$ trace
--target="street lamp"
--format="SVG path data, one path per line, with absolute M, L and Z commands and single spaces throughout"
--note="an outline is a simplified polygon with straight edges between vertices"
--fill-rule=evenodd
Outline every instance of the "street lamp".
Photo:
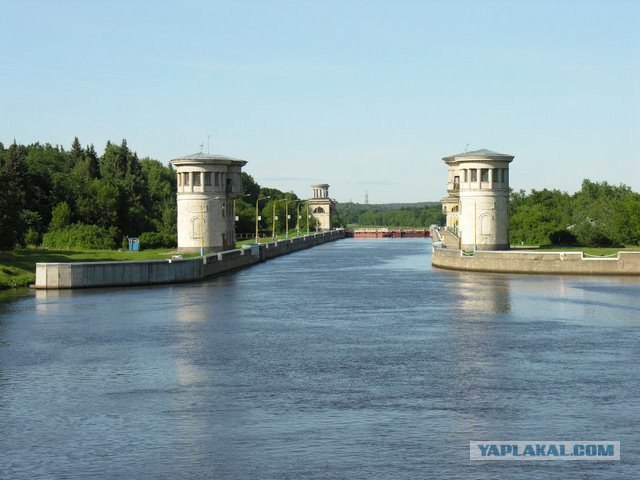
M 259 225 L 258 223 L 261 218 L 258 214 L 258 205 L 260 200 L 267 199 L 271 198 L 271 196 L 266 196 L 262 197 L 259 197 L 256 201 L 256 219 L 255 226 L 256 224 L 255 234 L 256 244 L 259 244 Z
M 236 200 L 239 198 L 248 197 L 252 195 L 249 193 L 241 195 L 238 197 L 234 198 L 233 205 L 233 210 L 234 220 L 237 222 L 239 219 L 239 217 L 235 214 L 236 210 Z
M 251 195 L 252 194 L 247 193 L 245 194 L 244 194 L 239 197 L 234 198 L 233 203 L 233 209 L 234 223 L 237 223 L 240 217 L 236 215 L 236 200 L 239 198 L 247 197 Z M 236 241 L 236 229 L 234 226 L 234 233 L 233 244 L 235 247 Z
M 204 255 L 204 213 L 207 203 L 212 200 L 220 199 L 222 197 L 217 196 L 205 198 L 203 203 L 201 203 L 200 214 L 200 256 L 203 257 Z
M 287 200 L 285 204 L 286 227 L 286 231 L 285 238 L 289 239 L 289 222 L 290 216 L 288 213 L 288 204 L 294 202 L 298 203 L 300 201 L 295 199 L 293 200 Z M 298 233 L 299 235 L 299 224 L 297 220 Z
M 297 235 L 299 238 L 300 234 L 300 204 L 305 202 L 298 200 L 297 203 L 297 209 L 296 228 Z
M 272 220 L 273 218 L 272 227 L 272 240 L 275 240 L 275 236 L 276 226 L 277 217 L 275 214 L 275 210 L 276 204 L 283 201 L 287 202 L 287 199 L 280 199 L 273 202 L 273 215 Z

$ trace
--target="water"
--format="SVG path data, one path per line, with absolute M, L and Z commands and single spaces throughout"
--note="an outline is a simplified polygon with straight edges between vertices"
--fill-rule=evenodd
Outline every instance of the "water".
M 568 478 L 637 478 L 640 468 L 640 341 L 640 279 L 474 274 L 431 270 L 428 240 L 377 240 L 337 241 L 204 282 L 160 287 L 28 293 L 0 304 L 0 479 L 168 478 L 263 479 Z M 622 456 L 620 462 L 470 462 L 470 440 L 620 440 Z

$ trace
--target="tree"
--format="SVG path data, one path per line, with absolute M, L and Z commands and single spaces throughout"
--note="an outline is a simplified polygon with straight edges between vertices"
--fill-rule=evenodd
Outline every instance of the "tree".
M 247 203 L 255 204 L 261 192 L 261 188 L 259 184 L 254 180 L 252 176 L 245 172 L 242 172 L 242 184 L 244 192 L 247 196 Z
M 518 244 L 522 243 L 532 245 L 544 245 L 552 243 L 551 236 L 555 238 L 563 238 L 558 232 L 564 231 L 571 224 L 572 212 L 572 202 L 568 194 L 555 190 L 544 189 L 540 191 L 532 190 L 528 196 L 523 190 L 510 193 L 510 242 Z
M 148 186 L 136 153 L 129 150 L 126 140 L 123 139 L 121 145 L 117 146 L 108 142 L 100 162 L 100 168 L 102 180 L 110 185 L 110 190 L 114 193 L 115 207 L 117 214 L 116 228 L 123 234 L 130 236 L 136 236 L 153 228 L 147 215 L 150 205 Z
M 18 243 L 23 244 L 28 225 L 24 222 L 23 210 L 25 206 L 25 190 L 28 184 L 28 171 L 24 162 L 26 151 L 24 147 L 18 146 L 15 140 L 3 157 L 0 166 L 0 188 L 2 200 L 0 204 L 0 249 L 12 249 Z
M 2 193 L 0 196 L 0 250 L 8 250 L 13 249 L 20 240 L 24 232 L 24 226 L 21 219 L 20 210 L 15 207 L 21 205 L 23 201 L 23 193 L 18 187 L 12 176 L 1 163 L 0 165 L 0 190 Z
M 49 227 L 49 231 L 53 231 L 62 230 L 66 228 L 72 224 L 71 210 L 69 206 L 65 201 L 55 206 L 52 212 L 52 218 Z
M 68 170 L 73 169 L 76 165 L 84 160 L 84 152 L 80 143 L 78 137 L 74 137 L 74 139 L 72 143 L 71 150 L 68 157 L 69 159 L 69 165 Z
M 161 162 L 147 158 L 143 158 L 140 163 L 142 173 L 144 176 L 148 190 L 148 195 L 150 202 L 150 209 L 147 213 L 156 231 L 171 234 L 176 234 L 177 213 L 176 192 L 176 174 L 171 166 L 164 166 Z

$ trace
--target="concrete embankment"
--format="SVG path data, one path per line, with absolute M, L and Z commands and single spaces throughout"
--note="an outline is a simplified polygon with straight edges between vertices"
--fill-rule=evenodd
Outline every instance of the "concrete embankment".
M 514 251 L 478 251 L 471 255 L 465 255 L 459 250 L 444 248 L 434 248 L 432 256 L 432 266 L 444 269 L 484 272 L 538 274 L 615 275 L 633 275 L 640 276 L 640 252 L 620 252 L 614 257 L 589 257 L 580 252 L 541 252 L 512 250 Z
M 299 237 L 222 252 L 194 258 L 170 260 L 143 261 L 101 262 L 71 263 L 36 263 L 36 282 L 33 288 L 42 289 L 59 289 L 147 285 L 195 281 L 261 262 L 273 258 L 328 242 L 344 238 L 344 230 L 333 230 L 331 231 Z

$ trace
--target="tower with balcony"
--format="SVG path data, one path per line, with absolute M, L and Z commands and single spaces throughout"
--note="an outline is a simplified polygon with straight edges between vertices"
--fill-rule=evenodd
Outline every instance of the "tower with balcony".
M 448 166 L 447 196 L 441 200 L 443 213 L 446 217 L 446 227 L 455 233 L 458 231 L 459 217 L 459 203 L 460 175 L 456 163 L 452 161 L 447 161 L 448 157 L 444 159 Z
M 316 221 L 317 228 L 323 231 L 329 230 L 331 229 L 333 212 L 335 208 L 335 201 L 329 197 L 329 184 L 316 184 L 311 185 L 312 191 L 312 198 L 309 199 L 309 208 L 312 216 Z
M 505 250 L 509 248 L 509 210 L 508 206 L 509 184 L 509 165 L 515 156 L 496 152 L 486 149 L 444 157 L 443 161 L 448 165 L 448 195 L 443 201 L 443 210 L 447 216 L 447 227 L 454 227 L 460 238 L 460 245 L 463 250 Z
M 235 216 L 233 199 L 243 195 L 242 176 L 242 167 L 248 162 L 220 155 L 198 153 L 172 160 L 171 163 L 176 170 L 177 182 L 177 223 L 178 249 L 187 252 L 202 252 L 221 251 L 235 247 Z

